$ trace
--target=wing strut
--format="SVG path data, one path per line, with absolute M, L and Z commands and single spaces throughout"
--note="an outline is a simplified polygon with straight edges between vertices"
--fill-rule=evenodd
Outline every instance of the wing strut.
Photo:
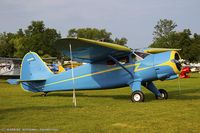
M 70 53 L 71 63 L 71 67 L 72 71 L 70 72 L 72 72 L 73 84 L 73 101 L 75 108 L 77 104 L 76 101 L 75 87 L 74 74 L 73 63 L 72 59 L 73 61 L 72 51 L 71 44 L 69 45 L 70 49 Z
M 110 55 L 107 56 L 111 59 L 117 64 L 122 67 L 125 71 L 129 73 L 132 78 L 134 78 L 133 74 L 126 68 L 116 59 L 112 56 Z

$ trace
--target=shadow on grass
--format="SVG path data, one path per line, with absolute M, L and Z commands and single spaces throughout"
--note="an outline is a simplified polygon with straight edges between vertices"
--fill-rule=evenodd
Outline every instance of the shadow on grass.
M 67 105 L 62 105 L 64 106 L 32 106 L 22 107 L 12 108 L 4 109 L 0 109 L 0 114 L 12 112 L 19 112 L 32 110 L 32 111 L 34 110 L 37 111 L 35 110 L 40 111 L 48 110 L 57 109 L 66 109 L 67 108 L 72 109 L 76 107 Z M 82 108 L 82 106 L 78 106 L 75 108 L 81 108 Z
M 190 79 L 195 79 L 200 77 L 195 76 L 197 77 L 191 76 Z M 183 80 L 185 79 L 180 79 Z M 186 79 L 187 79 L 187 78 L 186 77 Z
M 101 94 L 97 95 L 98 94 L 92 95 L 93 94 L 89 95 L 88 95 L 84 93 L 79 92 L 77 93 L 76 91 L 76 96 L 79 97 L 84 97 L 99 98 L 112 98 L 122 100 L 124 99 L 125 100 L 129 99 L 131 97 L 128 95 L 116 95 L 112 94 L 114 95 L 108 95 L 110 94 L 106 95 L 103 94 L 99 95 Z M 46 97 L 72 97 L 72 94 L 68 93 L 59 93 L 53 92 L 55 93 L 48 93 Z M 34 96 L 30 96 L 33 97 L 43 97 L 40 95 L 32 95 Z
M 190 89 L 178 90 L 178 89 L 174 91 L 170 91 L 169 93 L 169 97 L 170 99 L 185 100 L 195 100 L 200 99 L 200 95 L 197 94 L 200 94 L 200 88 L 198 89 Z
M 190 89 L 178 90 L 170 91 L 168 92 L 169 98 L 170 99 L 185 100 L 189 100 L 200 99 L 200 96 L 196 95 L 198 92 L 200 95 L 200 88 L 198 89 Z M 130 100 L 130 94 L 124 95 L 126 94 L 115 95 L 117 94 L 109 95 L 111 94 L 104 95 L 106 94 L 97 94 L 91 95 L 93 94 L 88 95 L 85 93 L 78 92 L 77 94 L 76 92 L 77 97 L 81 97 L 98 98 L 111 98 L 119 100 Z M 72 97 L 72 94 L 68 93 L 59 93 L 53 92 L 55 93 L 48 93 L 47 97 Z M 145 94 L 145 102 L 149 102 L 153 100 L 155 100 L 155 98 L 154 94 L 150 93 L 146 93 L 148 94 Z M 41 97 L 41 95 L 34 95 L 31 97 Z
M 185 90 L 181 90 L 169 91 L 169 99 L 184 100 L 196 100 L 200 99 L 200 89 L 189 89 Z M 29 110 L 41 111 L 45 110 L 60 109 L 66 109 L 64 108 L 73 109 L 74 107 L 71 105 L 62 105 L 58 106 L 54 105 L 56 106 L 32 106 L 22 107 L 12 108 L 4 109 L 0 109 L 0 114 L 12 112 L 31 111 Z M 87 95 L 83 93 L 77 93 L 77 97 L 83 97 L 100 98 L 111 98 L 119 100 L 125 100 L 128 102 L 130 98 L 131 97 L 127 94 L 128 95 L 120 94 L 122 95 L 118 95 L 112 94 L 114 95 L 107 94 L 109 95 L 101 94 L 103 95 L 98 94 L 92 95 Z M 72 94 L 66 93 L 57 93 L 53 92 L 55 93 L 51 93 L 46 97 L 54 97 L 58 96 L 63 97 L 72 97 Z M 150 102 L 156 99 L 153 94 L 149 93 L 146 94 L 145 95 L 145 102 Z M 35 95 L 31 96 L 36 98 L 38 97 L 42 97 L 39 95 Z M 77 106 L 76 108 L 84 108 L 81 106 Z
M 63 93 L 58 92 L 60 93 L 55 92 L 51 93 L 51 92 L 48 93 L 46 97 L 53 97 L 51 96 L 56 97 L 72 97 L 72 93 L 64 93 L 64 90 Z M 45 97 L 41 95 L 43 94 L 42 93 L 38 93 L 31 96 L 32 97 Z M 84 94 L 79 92 L 77 93 L 76 91 L 76 95 L 82 95 Z

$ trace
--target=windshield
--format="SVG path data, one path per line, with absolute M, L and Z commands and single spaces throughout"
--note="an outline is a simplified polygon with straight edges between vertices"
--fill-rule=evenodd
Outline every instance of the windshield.
M 145 57 L 149 55 L 148 53 L 138 52 L 137 52 L 132 53 L 136 56 L 136 60 L 141 60 L 145 58 Z

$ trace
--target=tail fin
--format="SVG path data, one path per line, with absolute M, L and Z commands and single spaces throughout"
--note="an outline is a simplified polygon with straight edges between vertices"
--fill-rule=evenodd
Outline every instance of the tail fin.
M 26 54 L 23 59 L 21 69 L 20 80 L 36 80 L 45 79 L 49 77 L 49 76 L 53 74 L 51 71 L 38 55 L 34 52 L 30 52 Z

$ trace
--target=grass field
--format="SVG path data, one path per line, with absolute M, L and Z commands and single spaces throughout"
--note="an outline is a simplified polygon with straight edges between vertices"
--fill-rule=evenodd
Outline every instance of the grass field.
M 169 96 L 169 100 L 155 100 L 155 96 L 145 89 L 143 89 L 145 94 L 145 103 L 132 103 L 130 100 L 130 95 L 131 91 L 128 87 L 124 88 L 108 90 L 82 91 L 77 91 L 77 101 L 78 107 L 74 109 L 72 102 L 72 92 L 59 92 L 49 93 L 47 97 L 41 97 L 39 93 L 24 92 L 18 85 L 8 85 L 5 81 L 1 80 L 0 85 L 0 132 L 5 132 L 9 131 L 18 132 L 20 131 L 29 132 L 37 131 L 35 132 L 81 132 L 85 133 L 89 132 L 93 133 L 104 132 L 160 132 L 200 132 L 200 74 L 193 74 L 190 79 L 180 79 L 181 88 L 178 87 L 178 80 L 168 81 L 163 82 L 159 81 L 155 82 L 159 88 L 165 88 L 168 92 Z

